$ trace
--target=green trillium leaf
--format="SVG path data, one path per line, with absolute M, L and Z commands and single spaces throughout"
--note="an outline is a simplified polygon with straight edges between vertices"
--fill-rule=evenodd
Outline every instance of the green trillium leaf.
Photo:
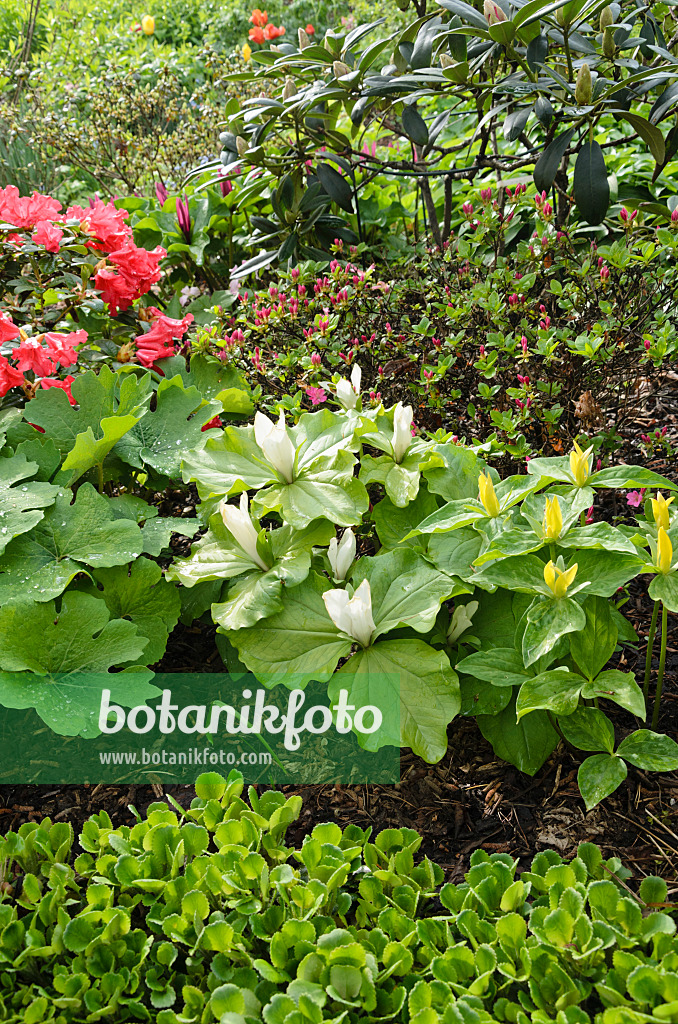
M 478 725 L 484 737 L 491 743 L 496 755 L 514 765 L 520 770 L 533 776 L 557 746 L 559 738 L 544 711 L 536 711 L 517 721 L 515 698 L 499 714 L 486 716 L 481 714 L 477 719 Z
M 606 751 L 611 754 L 614 750 L 614 730 L 612 724 L 603 712 L 595 708 L 579 707 L 574 713 L 559 720 L 559 725 L 566 740 L 579 749 L 589 751 Z
M 646 716 L 645 700 L 643 694 L 632 673 L 625 673 L 619 670 L 607 670 L 602 672 L 592 681 L 586 683 L 582 690 L 582 697 L 588 700 L 593 699 L 607 699 L 626 709 L 639 719 L 644 720 Z
M 459 672 L 490 683 L 498 687 L 510 687 L 522 684 L 531 677 L 524 666 L 522 657 L 519 652 L 512 648 L 495 648 L 471 654 L 456 664 L 455 669 Z
M 673 771 L 678 769 L 678 744 L 668 736 L 656 733 L 649 730 L 639 729 L 627 736 L 620 744 L 617 750 L 618 756 L 639 768 L 648 771 Z
M 522 643 L 522 652 L 525 665 L 530 666 L 553 649 L 558 640 L 564 635 L 585 628 L 586 617 L 582 608 L 574 599 L 566 598 L 557 599 L 537 598 L 527 613 L 527 622 Z
M 621 758 L 607 753 L 601 753 L 588 757 L 581 765 L 578 772 L 578 784 L 587 809 L 591 809 L 617 789 L 627 776 L 627 766 Z
M 517 696 L 516 709 L 518 719 L 536 710 L 546 710 L 558 715 L 571 715 L 578 706 L 580 693 L 585 681 L 582 677 L 563 668 L 559 668 L 543 672 L 523 683 Z
M 572 636 L 570 644 L 571 654 L 581 672 L 591 680 L 600 673 L 611 657 L 617 645 L 618 630 L 612 616 L 609 600 L 598 596 L 588 596 L 582 606 L 586 617 L 586 623 L 583 629 Z

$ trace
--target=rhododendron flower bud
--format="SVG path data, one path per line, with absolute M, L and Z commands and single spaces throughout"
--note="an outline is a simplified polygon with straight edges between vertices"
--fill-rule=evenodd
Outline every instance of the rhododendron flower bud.
M 363 647 L 369 647 L 375 628 L 372 612 L 371 594 L 369 581 L 365 578 L 350 598 L 347 591 L 339 589 L 327 591 L 322 595 L 328 613 L 335 625 L 341 632 L 357 641 Z
M 296 87 L 294 81 L 288 77 L 285 81 L 282 97 L 286 101 L 296 94 Z
M 601 12 L 599 22 L 599 28 L 602 33 L 614 23 L 614 17 L 610 6 L 606 6 Z
M 333 73 L 335 78 L 339 78 L 344 76 L 350 73 L 351 69 L 345 62 L 339 61 L 334 61 L 332 66 L 333 68 Z
M 470 218 L 473 213 L 474 206 L 469 202 L 467 202 L 462 205 L 462 209 L 467 218 Z
M 155 183 L 155 190 L 156 198 L 160 206 L 163 206 L 168 197 L 168 193 L 167 189 L 162 181 L 160 181 Z
M 236 146 L 239 157 L 243 157 L 248 153 L 249 147 L 247 142 L 242 136 L 236 136 Z
M 312 45 L 311 41 L 304 29 L 300 28 L 298 30 L 298 46 L 301 51 L 307 48 Z
M 603 33 L 602 47 L 604 56 L 610 59 L 615 56 L 616 48 L 614 34 L 610 28 L 606 28 Z
M 257 542 L 259 531 L 253 523 L 249 511 L 248 497 L 247 492 L 242 492 L 239 507 L 228 504 L 226 498 L 221 502 L 219 507 L 224 524 L 235 540 L 252 562 L 264 571 L 268 571 L 270 567 L 257 552 Z
M 500 506 L 489 471 L 480 475 L 478 481 L 480 501 L 488 515 L 493 518 L 498 516 L 501 510 Z
M 575 88 L 575 99 L 578 105 L 583 106 L 587 105 L 591 102 L 592 94 L 592 79 L 590 69 L 587 63 L 584 62 L 578 73 Z
M 405 455 L 411 442 L 412 436 L 413 411 L 411 406 L 405 406 L 400 402 L 398 402 L 394 411 L 394 431 L 392 441 L 393 457 L 395 462 L 399 464 Z
M 484 0 L 484 14 L 490 26 L 508 20 L 502 9 L 492 0 Z
M 254 420 L 254 430 L 255 440 L 265 457 L 289 484 L 294 480 L 295 447 L 287 432 L 284 411 L 281 410 L 277 424 L 272 422 L 264 413 L 256 412 Z
M 332 570 L 334 580 L 344 580 L 356 556 L 356 539 L 351 528 L 345 530 L 339 542 L 335 536 L 330 542 L 328 549 L 328 557 Z

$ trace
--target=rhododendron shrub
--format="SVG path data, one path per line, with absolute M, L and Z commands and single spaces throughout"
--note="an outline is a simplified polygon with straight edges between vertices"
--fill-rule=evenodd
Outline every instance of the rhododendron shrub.
M 34 396 L 38 389 L 61 387 L 72 403 L 70 384 L 77 373 L 108 358 L 113 364 L 134 361 L 147 368 L 175 353 L 175 342 L 183 338 L 193 318 L 189 313 L 178 321 L 153 305 L 144 310 L 143 299 L 161 279 L 161 262 L 167 251 L 159 245 L 150 250 L 136 244 L 127 211 L 97 198 L 86 207 L 74 206 L 64 210 L 57 200 L 36 192 L 24 198 L 13 185 L 0 190 L 0 279 L 4 299 L 0 302 L 0 398 L 13 392 L 8 401 L 18 404 Z

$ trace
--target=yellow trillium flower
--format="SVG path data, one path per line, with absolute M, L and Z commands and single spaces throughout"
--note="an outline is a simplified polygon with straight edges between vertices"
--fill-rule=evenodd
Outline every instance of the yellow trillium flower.
M 562 513 L 557 496 L 551 497 L 546 497 L 545 515 L 543 521 L 543 526 L 545 538 L 549 540 L 555 540 L 559 538 L 563 528 L 563 522 Z
M 248 43 L 245 43 L 242 48 L 242 54 L 245 61 L 248 62 L 251 60 L 252 50 Z
M 544 579 L 547 585 L 557 599 L 565 596 L 568 588 L 573 581 L 576 575 L 578 564 L 576 563 L 567 570 L 561 570 L 550 560 L 544 568 Z
M 674 500 L 673 496 L 666 500 L 660 492 L 657 492 L 657 497 L 651 499 L 652 509 L 656 525 L 663 528 L 665 530 L 669 530 L 669 514 L 668 507 Z
M 485 474 L 481 474 L 478 479 L 479 493 L 480 500 L 484 508 L 490 517 L 495 517 L 499 515 L 500 511 L 500 504 L 495 492 L 491 477 L 488 470 Z
M 146 35 L 153 35 L 155 28 L 155 20 L 153 16 L 149 15 L 144 15 L 141 20 L 141 24 L 142 30 Z
M 657 544 L 657 567 L 660 573 L 664 574 L 668 574 L 671 570 L 673 558 L 673 549 L 670 539 L 663 526 L 660 526 L 658 531 Z
M 584 452 L 575 440 L 574 445 L 574 449 L 570 454 L 570 471 L 574 481 L 578 487 L 583 487 L 586 483 L 590 475 L 589 458 L 593 450 L 593 445 Z

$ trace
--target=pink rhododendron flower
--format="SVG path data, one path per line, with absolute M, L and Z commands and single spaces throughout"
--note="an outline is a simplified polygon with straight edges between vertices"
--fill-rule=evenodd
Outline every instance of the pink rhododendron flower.
M 101 245 L 91 245 L 109 252 L 121 250 L 132 237 L 132 228 L 124 222 L 129 218 L 128 212 L 123 209 L 118 210 L 112 202 L 106 203 L 97 198 L 90 207 L 84 208 L 77 206 L 70 207 L 66 212 L 66 218 L 77 218 L 81 223 L 82 227 L 97 239 Z
M 0 220 L 19 228 L 32 228 L 41 221 L 54 221 L 60 213 L 62 208 L 60 203 L 48 196 L 35 192 L 29 197 L 21 197 L 17 186 L 10 185 L 0 191 Z
M 86 343 L 89 334 L 84 330 L 67 333 L 48 332 L 43 336 L 48 346 L 48 353 L 55 366 L 67 367 L 77 362 L 77 355 L 73 346 Z
M 41 388 L 46 389 L 55 387 L 63 390 L 66 394 L 71 405 L 75 405 L 76 402 L 71 393 L 71 386 L 76 377 L 69 375 L 65 379 L 51 378 L 46 377 L 41 379 L 40 384 Z
M 149 307 L 145 312 L 152 317 L 152 325 L 150 331 L 136 338 L 136 358 L 141 365 L 149 367 L 160 359 L 165 358 L 174 354 L 173 340 L 182 338 L 193 321 L 193 315 L 189 313 L 181 320 L 170 318 L 155 307 Z
M 5 357 L 0 356 L 0 397 L 4 397 L 11 388 L 23 385 L 25 382 L 23 374 L 16 370 Z
M 10 340 L 12 340 L 20 336 L 20 329 L 12 321 L 8 313 L 0 312 L 0 343 Z
M 36 230 L 31 236 L 33 241 L 38 245 L 43 245 L 48 252 L 55 253 L 59 251 L 61 240 L 64 234 L 63 230 L 47 220 L 40 220 L 36 226 Z
M 12 350 L 12 356 L 17 362 L 17 367 L 21 372 L 32 371 L 39 377 L 51 374 L 55 368 L 48 354 L 38 338 L 31 337 L 22 341 L 20 345 Z
M 306 387 L 306 394 L 310 399 L 314 406 L 318 405 L 326 401 L 327 396 L 323 388 Z

